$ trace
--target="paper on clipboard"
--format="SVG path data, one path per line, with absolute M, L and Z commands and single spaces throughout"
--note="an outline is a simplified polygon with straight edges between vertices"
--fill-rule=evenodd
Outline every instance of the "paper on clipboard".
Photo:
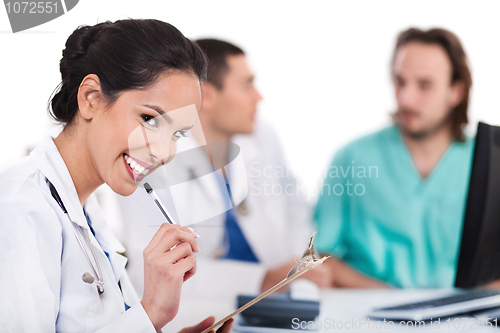
M 285 286 L 294 280 L 315 267 L 323 263 L 329 256 L 320 259 L 316 259 L 316 253 L 313 246 L 314 233 L 311 237 L 309 244 L 307 249 L 300 261 L 292 269 L 286 278 L 268 290 L 258 296 L 251 301 L 236 310 L 211 326 L 203 331 L 202 333 L 207 333 L 221 325 L 236 315 L 247 309 L 256 303 L 273 293 L 277 290 Z

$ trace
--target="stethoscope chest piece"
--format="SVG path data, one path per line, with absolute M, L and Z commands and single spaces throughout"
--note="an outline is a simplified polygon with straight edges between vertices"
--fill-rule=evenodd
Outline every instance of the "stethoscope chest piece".
M 83 274 L 82 279 L 85 283 L 91 284 L 93 283 L 95 279 L 94 278 L 89 272 Z
M 82 275 L 82 279 L 85 283 L 92 284 L 94 283 L 95 279 L 90 273 L 87 272 Z M 104 292 L 103 283 L 96 282 L 97 289 L 99 293 L 100 294 L 102 294 Z

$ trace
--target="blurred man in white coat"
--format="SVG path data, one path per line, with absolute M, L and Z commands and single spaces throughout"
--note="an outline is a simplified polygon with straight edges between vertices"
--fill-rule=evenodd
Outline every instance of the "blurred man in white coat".
M 178 154 L 171 165 L 155 173 L 165 178 L 152 180 L 156 187 L 157 194 L 180 224 L 189 225 L 201 236 L 198 241 L 201 251 L 197 256 L 197 274 L 183 286 L 183 293 L 202 295 L 234 296 L 241 293 L 258 293 L 271 287 L 283 279 L 302 254 L 312 233 L 311 215 L 305 197 L 286 164 L 275 133 L 269 126 L 255 119 L 258 103 L 262 98 L 254 85 L 254 76 L 241 49 L 227 42 L 211 39 L 197 41 L 208 57 L 208 77 L 202 88 L 203 100 L 199 116 L 202 132 L 193 128 L 192 137 L 182 138 L 178 143 Z M 140 188 L 132 196 L 120 198 L 120 208 L 124 225 L 130 276 L 138 292 L 144 289 L 142 251 L 165 218 L 144 190 Z M 330 287 L 333 279 L 328 271 L 320 266 L 303 275 L 321 287 Z

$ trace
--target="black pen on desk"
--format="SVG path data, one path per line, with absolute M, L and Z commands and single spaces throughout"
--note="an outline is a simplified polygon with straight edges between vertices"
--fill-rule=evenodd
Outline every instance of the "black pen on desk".
M 159 208 L 162 213 L 170 224 L 176 225 L 177 223 L 174 222 L 174 221 L 168 213 L 164 205 L 163 205 L 158 197 L 150 185 L 146 182 L 145 184 L 144 182 L 144 187 L 147 193 L 148 193 Z

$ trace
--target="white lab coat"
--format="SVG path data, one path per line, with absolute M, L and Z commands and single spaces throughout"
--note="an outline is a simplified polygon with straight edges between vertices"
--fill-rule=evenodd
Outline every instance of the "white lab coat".
M 20 161 L 0 176 L 0 327 L 2 332 L 90 332 L 156 332 L 140 302 L 125 270 L 126 258 L 116 252 L 124 252 L 122 245 L 114 238 L 94 197 L 89 197 L 85 205 L 96 233 L 96 239 L 90 232 L 70 174 L 52 139 L 48 137 L 27 157 Z M 86 272 L 94 274 L 77 240 L 70 222 L 51 195 L 45 178 L 49 179 L 56 189 L 72 220 L 89 234 L 104 276 L 104 293 L 99 295 L 96 286 L 82 282 L 82 275 Z M 132 307 L 125 312 L 124 302 Z M 110 262 L 105 255 L 103 249 L 110 254 Z M 124 294 L 117 285 L 119 280 Z
M 312 233 L 310 211 L 303 192 L 298 187 L 296 179 L 287 167 L 275 133 L 267 124 L 257 123 L 254 134 L 235 136 L 233 141 L 241 148 L 243 164 L 238 167 L 236 161 L 229 166 L 229 179 L 233 198 L 240 198 L 248 188 L 248 195 L 242 203 L 248 210 L 247 214 L 242 214 L 241 209 L 234 209 L 238 224 L 259 261 L 258 264 L 239 261 L 217 259 L 224 238 L 225 202 L 214 174 L 204 175 L 201 171 L 211 168 L 206 154 L 197 159 L 193 158 L 183 160 L 181 168 L 174 171 L 166 165 L 151 177 L 163 177 L 166 183 L 176 177 L 196 179 L 185 186 L 165 186 L 154 189 L 174 218 L 183 225 L 190 225 L 201 237 L 197 239 L 202 252 L 196 253 L 197 263 L 197 273 L 183 285 L 183 294 L 206 296 L 224 296 L 231 297 L 243 293 L 258 293 L 267 270 L 283 264 L 292 259 L 300 258 Z M 126 267 L 139 295 L 143 289 L 143 263 L 142 252 L 158 228 L 165 219 L 143 188 L 138 188 L 134 194 L 129 197 L 118 197 L 121 212 L 129 265 Z M 191 138 L 184 138 L 179 141 L 179 151 L 187 150 L 199 145 Z M 190 224 L 208 216 L 214 216 L 203 222 Z M 279 193 L 281 189 L 289 194 Z M 158 178 L 153 182 L 158 185 Z M 174 164 L 177 155 L 171 163 Z M 246 173 L 242 173 L 242 166 Z

